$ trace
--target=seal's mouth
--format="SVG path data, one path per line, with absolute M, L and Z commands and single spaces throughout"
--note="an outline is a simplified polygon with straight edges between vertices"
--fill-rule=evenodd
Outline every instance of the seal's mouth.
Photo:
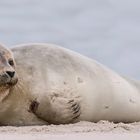
M 16 85 L 18 81 L 18 80 L 17 76 L 16 78 L 12 78 L 8 83 L 7 81 L 7 85 L 12 86 Z

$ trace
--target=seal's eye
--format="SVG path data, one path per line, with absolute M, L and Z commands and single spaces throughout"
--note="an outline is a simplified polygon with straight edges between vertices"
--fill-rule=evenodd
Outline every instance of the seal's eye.
M 8 62 L 11 66 L 14 66 L 14 61 L 11 59 L 9 59 Z

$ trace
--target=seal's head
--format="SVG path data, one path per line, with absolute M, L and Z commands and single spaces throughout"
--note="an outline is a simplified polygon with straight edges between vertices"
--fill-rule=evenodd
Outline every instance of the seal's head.
M 3 46 L 5 45 L 0 45 L 0 93 L 1 95 L 2 91 L 8 90 L 16 84 L 18 80 L 17 75 L 15 69 L 15 63 L 12 52 L 8 49 Z

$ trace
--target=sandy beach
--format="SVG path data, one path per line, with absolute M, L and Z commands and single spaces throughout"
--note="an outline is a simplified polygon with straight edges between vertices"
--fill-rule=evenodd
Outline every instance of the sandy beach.
M 74 124 L 62 125 L 34 126 L 26 126 L 18 127 L 8 126 L 0 127 L 0 139 L 7 140 L 23 140 L 27 139 L 34 140 L 43 140 L 47 139 L 56 140 L 62 139 L 60 140 L 66 139 L 70 139 L 74 140 L 79 139 L 83 140 L 86 139 L 93 139 L 93 138 L 101 140 L 104 139 L 112 139 L 114 140 L 127 138 L 128 139 L 139 139 L 140 137 L 140 133 L 139 135 L 140 129 L 140 122 L 133 123 L 129 124 L 119 123 L 115 124 L 111 122 L 105 121 L 101 121 L 97 123 L 85 122 L 81 122 Z

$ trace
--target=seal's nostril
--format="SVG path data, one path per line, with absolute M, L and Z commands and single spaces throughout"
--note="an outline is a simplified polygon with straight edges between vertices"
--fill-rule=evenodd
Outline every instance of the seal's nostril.
M 13 71 L 6 71 L 6 72 L 11 78 L 14 77 L 15 72 Z

